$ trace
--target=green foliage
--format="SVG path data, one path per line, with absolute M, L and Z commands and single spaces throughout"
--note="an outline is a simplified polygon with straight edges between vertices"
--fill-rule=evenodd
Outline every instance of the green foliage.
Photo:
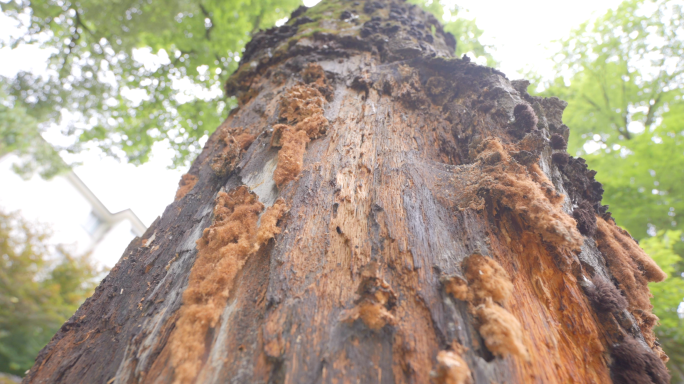
M 0 211 L 0 372 L 22 375 L 32 365 L 37 354 L 47 343 L 60 327 L 92 292 L 96 286 L 95 277 L 100 273 L 90 262 L 87 257 L 75 257 L 70 255 L 63 249 L 46 245 L 50 234 L 46 229 L 27 222 L 17 214 Z
M 627 229 L 670 277 L 664 282 L 652 285 L 654 311 L 662 321 L 656 331 L 671 361 L 668 365 L 673 374 L 673 382 L 684 382 L 684 323 L 676 311 L 684 296 L 684 263 L 683 220 L 678 218 L 684 211 L 684 77 L 684 15 L 681 2 L 664 0 L 628 0 L 598 19 L 583 24 L 561 43 L 562 50 L 557 56 L 557 78 L 541 82 L 542 96 L 559 96 L 569 102 L 563 118 L 570 128 L 569 153 L 584 156 L 590 167 L 598 172 L 596 177 L 605 188 L 604 199 L 618 224 Z
M 556 95 L 568 101 L 569 105 L 564 114 L 564 120 L 570 128 L 569 152 L 585 156 L 590 166 L 598 171 L 598 178 L 606 189 L 605 198 L 618 222 L 625 227 L 637 238 L 642 238 L 659 230 L 684 229 L 684 221 L 677 220 L 677 215 L 684 210 L 684 134 L 684 87 L 684 16 L 681 3 L 670 1 L 629 0 L 595 21 L 582 24 L 567 40 L 563 40 L 561 53 L 557 56 L 557 77 L 542 84 L 546 96 Z
M 670 105 L 669 111 L 662 113 L 661 123 L 653 126 L 648 130 L 639 134 L 634 134 L 632 138 L 585 156 L 591 167 L 598 171 L 597 179 L 603 183 L 606 201 L 620 225 L 626 227 L 635 238 L 645 238 L 648 232 L 654 235 L 656 230 L 673 229 L 684 229 L 684 221 L 678 218 L 684 211 L 684 134 L 684 121 L 681 116 L 683 104 Z
M 58 0 L 16 0 L 0 6 L 5 15 L 18 20 L 29 15 L 28 33 L 10 42 L 12 46 L 23 44 L 39 44 L 56 52 L 51 56 L 47 79 L 23 71 L 14 79 L 2 79 L 9 86 L 11 104 L 24 109 L 38 121 L 67 124 L 67 134 L 77 138 L 70 149 L 77 152 L 85 144 L 94 144 L 111 155 L 139 164 L 148 161 L 153 142 L 167 141 L 176 152 L 175 165 L 184 164 L 201 150 L 200 140 L 215 129 L 234 102 L 223 98 L 221 87 L 230 73 L 236 69 L 241 51 L 253 31 L 272 26 L 276 20 L 286 17 L 299 4 L 299 0 L 236 0 L 230 1 L 208 0 L 198 1 L 176 0 L 149 1 L 145 0 L 121 1 L 82 0 L 77 2 Z M 63 119 L 63 109 L 75 115 L 75 119 Z M 192 89 L 193 96 L 184 94 L 187 88 Z
M 682 231 L 660 231 L 657 235 L 643 240 L 640 244 L 643 249 L 650 255 L 663 270 L 668 275 L 668 279 L 661 283 L 650 283 L 649 287 L 653 295 L 652 303 L 662 326 L 666 328 L 677 328 L 681 324 L 677 309 L 684 296 L 684 280 L 679 275 L 676 270 L 676 266 L 682 262 L 682 257 L 676 254 L 673 249 L 675 243 L 681 241 Z
M 448 6 L 441 2 L 432 0 L 406 0 L 410 3 L 420 5 L 423 9 L 436 15 L 443 24 L 444 31 L 452 33 L 455 37 L 457 41 L 457 45 L 455 54 L 458 58 L 467 53 L 472 58 L 481 58 L 490 66 L 494 66 L 496 63 L 490 51 L 492 48 L 482 44 L 479 39 L 484 32 L 476 26 L 476 19 L 470 19 L 458 16 L 461 9 L 458 5 L 452 3 Z
M 223 97 L 222 87 L 229 75 L 237 68 L 242 50 L 255 31 L 273 26 L 277 20 L 284 19 L 300 4 L 300 0 L 159 0 L 106 1 L 98 0 L 14 0 L 8 3 L 0 3 L 3 14 L 23 24 L 28 30 L 26 35 L 17 37 L 8 45 L 37 44 L 52 51 L 47 77 L 23 72 L 13 79 L 0 79 L 7 92 L 0 97 L 5 105 L 33 118 L 31 126 L 33 137 L 45 123 L 61 123 L 74 142 L 66 149 L 74 153 L 84 148 L 97 147 L 109 155 L 137 164 L 148 162 L 153 143 L 167 142 L 175 151 L 174 166 L 187 165 L 201 150 L 204 141 L 227 115 L 237 101 Z M 457 34 L 459 53 L 468 52 L 492 60 L 477 39 L 482 33 L 472 20 L 461 20 L 455 17 L 457 9 L 443 6 L 440 2 L 416 0 L 439 17 L 448 11 L 452 18 L 445 28 Z M 44 156 L 38 162 L 50 169 L 50 159 Z
M 684 280 L 681 275 L 681 268 L 676 267 L 682 264 L 683 258 L 674 251 L 674 245 L 682 242 L 682 231 L 659 231 L 657 235 L 643 240 L 640 244 L 643 248 L 669 276 L 664 282 L 648 284 L 653 295 L 652 301 L 654 312 L 660 319 L 660 326 L 655 329 L 663 348 L 668 354 L 670 358 L 668 365 L 673 377 L 672 383 L 679 383 L 684 382 L 684 334 L 681 329 L 684 322 L 681 319 L 677 310 L 684 296 Z
M 622 3 L 617 10 L 611 10 L 604 16 L 594 21 L 585 23 L 571 33 L 569 38 L 561 42 L 561 50 L 556 56 L 558 77 L 544 84 L 545 92 L 563 98 L 570 103 L 565 115 L 565 122 L 571 127 L 570 150 L 574 153 L 585 153 L 582 148 L 586 142 L 593 141 L 605 149 L 616 143 L 620 144 L 640 133 L 651 129 L 670 105 L 681 103 L 684 68 L 684 17 L 681 4 L 671 1 L 628 0 Z
M 41 138 L 37 120 L 27 113 L 26 109 L 21 106 L 6 105 L 0 101 L 0 156 L 13 152 L 21 158 L 20 162 L 14 165 L 15 171 L 22 176 L 27 177 L 36 172 L 47 179 L 66 170 L 67 166 L 61 159 L 57 151 Z M 7 101 L 6 94 L 0 87 L 0 100 Z

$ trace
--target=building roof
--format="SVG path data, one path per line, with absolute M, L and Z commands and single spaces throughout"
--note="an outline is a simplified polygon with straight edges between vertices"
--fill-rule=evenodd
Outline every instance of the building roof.
M 105 206 L 85 184 L 72 170 L 63 175 L 63 177 L 70 182 L 92 206 L 93 212 L 103 223 L 106 228 L 103 229 L 108 229 L 115 225 L 115 224 L 124 220 L 128 220 L 131 224 L 133 232 L 136 236 L 140 236 L 148 229 L 131 209 L 124 210 L 114 213 L 110 212 Z M 108 231 L 104 230 L 102 235 Z

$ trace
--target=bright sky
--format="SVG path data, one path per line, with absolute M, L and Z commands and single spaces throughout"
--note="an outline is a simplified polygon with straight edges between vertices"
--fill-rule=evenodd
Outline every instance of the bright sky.
M 512 79 L 519 78 L 519 73 L 529 68 L 547 74 L 552 66 L 549 57 L 553 54 L 548 49 L 554 41 L 567 35 L 571 29 L 590 18 L 601 14 L 619 4 L 620 0 L 578 0 L 571 2 L 540 0 L 491 1 L 471 0 L 462 0 L 457 3 L 467 11 L 464 15 L 476 19 L 478 26 L 484 30 L 483 42 L 494 47 L 494 55 L 500 64 L 500 69 Z M 157 145 L 154 150 L 152 160 L 146 164 L 138 167 L 128 164 L 122 164 L 93 152 L 82 154 L 80 159 L 84 164 L 75 170 L 78 175 L 113 213 L 130 207 L 147 226 L 158 216 L 162 214 L 166 205 L 172 202 L 178 180 L 185 170 L 171 170 L 167 168 L 170 163 L 171 154 L 169 149 L 163 145 Z M 12 51 L 7 48 L 0 50 L 0 75 L 11 76 L 21 69 L 29 69 L 39 72 L 44 70 L 47 53 L 35 47 L 23 47 Z M 0 39 L 6 39 L 12 28 L 0 14 Z M 317 2 L 309 0 L 306 4 L 311 5 Z
M 576 28 L 585 21 L 603 14 L 609 9 L 618 7 L 620 0 L 577 0 L 569 2 L 548 0 L 517 0 L 501 1 L 462 0 L 456 2 L 461 8 L 467 10 L 467 16 L 476 20 L 478 27 L 484 31 L 482 43 L 494 46 L 494 56 L 500 64 L 500 69 L 511 79 L 520 78 L 520 73 L 529 68 L 544 74 L 549 74 L 553 64 L 550 58 L 554 53 L 551 49 L 554 41 L 565 38 L 572 29 Z

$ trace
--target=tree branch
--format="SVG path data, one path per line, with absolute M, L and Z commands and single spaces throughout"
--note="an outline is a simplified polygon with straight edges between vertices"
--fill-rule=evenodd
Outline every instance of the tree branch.
M 62 64 L 60 71 L 60 76 L 62 76 L 66 68 L 69 58 L 76 47 L 78 42 L 80 39 L 81 35 L 79 31 L 79 26 L 82 24 L 78 10 L 74 8 L 70 8 L 75 11 L 74 28 L 74 32 L 67 47 Z
M 265 11 L 263 8 L 260 14 L 259 14 L 254 22 L 254 25 L 252 31 L 250 32 L 250 36 L 252 36 L 258 31 L 260 23 Z
M 623 107 L 621 113 L 624 126 L 624 132 L 618 126 L 618 131 L 624 135 L 627 140 L 631 140 L 631 136 L 628 130 L 629 120 L 628 110 L 627 112 L 628 106 L 626 100 L 626 87 L 625 82 L 626 81 L 622 80 L 622 85 L 623 103 Z
M 211 40 L 211 32 L 214 26 L 214 23 L 210 13 L 208 11 L 200 2 L 199 7 L 205 18 L 209 19 L 211 26 L 207 28 L 206 26 L 205 29 L 205 36 L 207 40 Z
M 625 122 L 616 121 L 615 115 L 612 112 L 610 100 L 606 87 L 605 79 L 601 76 L 597 76 L 599 77 L 599 82 L 601 89 L 606 108 L 608 112 L 609 119 L 612 120 L 618 133 L 624 136 L 628 139 L 630 139 L 630 135 L 624 126 L 624 132 L 621 128 L 621 125 Z
M 594 101 L 590 99 L 587 95 L 583 94 L 582 96 L 585 100 L 586 101 L 591 105 L 598 111 L 602 110 L 601 109 Z
M 644 125 L 646 128 L 650 128 L 654 121 L 655 113 L 656 109 L 662 98 L 663 92 L 659 93 L 654 102 L 654 103 L 650 105 L 647 112 L 646 119 Z

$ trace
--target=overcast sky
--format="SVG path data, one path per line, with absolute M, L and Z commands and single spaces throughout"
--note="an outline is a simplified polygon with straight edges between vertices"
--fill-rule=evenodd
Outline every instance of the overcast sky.
M 484 43 L 492 46 L 495 59 L 500 63 L 500 69 L 512 79 L 519 78 L 523 70 L 532 69 L 542 73 L 548 73 L 553 64 L 550 60 L 552 42 L 568 35 L 569 31 L 590 18 L 604 13 L 607 9 L 616 7 L 621 1 L 615 0 L 578 0 L 571 2 L 540 0 L 491 1 L 463 0 L 457 3 L 467 11 L 461 14 L 476 19 L 478 25 L 484 32 L 482 39 Z M 139 168 L 129 164 L 123 164 L 94 152 L 81 154 L 81 159 L 84 164 L 75 170 L 79 176 L 113 213 L 130 207 L 147 226 L 156 218 L 173 199 L 178 180 L 185 170 L 171 170 L 167 168 L 171 161 L 171 151 L 162 145 L 156 145 L 152 160 Z M 44 70 L 47 53 L 35 47 L 23 47 L 13 51 L 5 49 L 0 50 L 0 75 L 11 76 L 21 69 L 29 69 L 40 72 Z M 11 30 L 6 19 L 0 16 L 0 38 L 6 39 Z M 308 6 L 318 2 L 305 1 Z

